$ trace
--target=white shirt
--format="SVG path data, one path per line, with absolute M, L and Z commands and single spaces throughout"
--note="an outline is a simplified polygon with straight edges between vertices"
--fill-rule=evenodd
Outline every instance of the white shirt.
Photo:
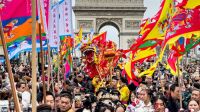
M 22 94 L 22 100 L 23 108 L 28 108 L 31 103 L 31 95 L 28 91 L 24 91 Z
M 145 104 L 143 108 L 145 112 L 154 112 L 153 106 L 152 105 L 150 101 L 146 106 Z

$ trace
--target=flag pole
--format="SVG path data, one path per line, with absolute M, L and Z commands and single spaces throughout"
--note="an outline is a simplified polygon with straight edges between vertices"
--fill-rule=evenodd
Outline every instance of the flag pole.
M 45 80 L 44 67 L 44 60 L 43 56 L 44 58 L 43 53 L 44 55 L 43 51 L 42 40 L 41 28 L 41 24 L 39 21 L 39 30 L 40 44 L 40 55 L 41 61 L 42 75 L 43 89 L 43 97 L 45 105 L 46 103 L 46 87 Z M 39 6 L 38 5 L 38 7 L 39 7 Z
M 58 82 L 59 84 L 60 81 L 60 73 L 59 75 L 60 71 L 59 73 L 60 67 L 61 62 L 60 64 L 60 58 L 58 54 L 58 60 L 57 61 L 58 65 L 58 69 L 57 73 L 58 77 L 57 76 Z
M 37 84 L 36 86 L 37 82 L 36 69 L 36 1 L 34 0 L 31 1 L 32 5 L 32 112 L 36 112 L 37 111 L 36 108 L 37 106 L 36 104 L 37 100 L 36 102 L 37 94 Z
M 2 24 L 2 22 L 0 19 L 0 33 L 2 44 L 5 57 L 7 69 L 10 82 L 11 88 L 12 93 L 14 101 L 16 112 L 21 112 L 21 109 L 19 103 L 18 97 L 15 86 L 14 81 L 13 75 L 11 67 L 10 62 L 8 55 L 8 51 L 6 46 L 6 42 L 4 36 Z
M 50 75 L 51 75 L 51 61 L 50 61 L 51 60 L 51 56 L 50 56 L 50 45 L 48 44 L 48 71 L 47 71 L 47 75 L 48 75 L 48 85 L 47 85 L 47 89 L 49 91 L 50 88 Z M 52 77 L 53 78 L 53 77 Z M 53 80 L 53 79 L 52 79 Z
M 179 66 L 179 59 L 177 59 L 177 70 L 178 70 L 177 72 L 178 72 L 178 84 L 180 89 L 182 88 L 182 79 L 183 78 L 182 75 L 180 74 L 180 71 L 179 71 L 180 70 L 180 66 Z M 179 103 L 180 103 L 180 109 L 182 109 L 183 108 L 183 105 L 182 105 L 182 90 L 180 90 L 179 97 L 180 97 L 180 100 Z M 178 58 L 178 57 L 177 57 Z

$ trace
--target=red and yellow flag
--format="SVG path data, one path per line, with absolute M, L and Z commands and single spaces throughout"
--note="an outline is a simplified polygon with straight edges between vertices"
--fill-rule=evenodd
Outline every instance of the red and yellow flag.
M 104 32 L 98 35 L 92 39 L 92 43 L 98 46 L 99 47 L 106 43 L 106 38 L 107 32 Z
M 169 24 L 169 21 L 173 14 L 174 10 L 174 4 L 173 0 L 163 0 L 161 4 L 160 9 L 156 15 L 152 18 L 150 23 L 144 28 L 143 28 L 145 32 L 144 32 L 142 36 L 144 42 L 146 40 L 159 39 L 164 39 L 164 38 L 168 24 Z
M 75 36 L 74 41 L 75 48 L 81 44 L 82 40 L 82 35 L 83 31 L 82 27 L 81 27 L 77 35 Z
M 198 8 L 200 5 L 200 0 L 185 0 L 179 1 L 177 0 L 177 7 L 181 7 L 187 9 L 191 9 Z
M 156 52 L 155 48 L 153 49 L 149 48 L 144 50 L 140 50 L 134 55 L 136 56 L 134 56 L 132 61 L 138 61 L 146 59 L 149 57 L 156 56 Z

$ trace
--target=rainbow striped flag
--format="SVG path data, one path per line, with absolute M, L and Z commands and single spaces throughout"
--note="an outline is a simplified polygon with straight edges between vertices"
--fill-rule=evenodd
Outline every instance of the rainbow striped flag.
M 10 1 L 7 1 L 3 2 L 4 7 L 1 9 L 0 14 L 3 26 L 3 28 L 5 40 L 8 46 L 13 44 L 13 42 L 18 41 L 18 42 L 22 42 L 24 40 L 29 36 L 31 36 L 32 31 L 32 27 L 31 25 L 32 21 L 31 16 L 31 0 L 14 0 Z M 37 35 L 39 32 L 39 30 L 37 30 Z M 42 28 L 42 32 L 44 33 L 44 31 Z M 38 15 L 37 18 L 38 20 Z M 38 26 L 37 27 L 38 29 Z
M 5 0 L 1 2 L 0 5 L 3 6 L 0 10 L 0 14 L 3 27 L 4 35 L 8 50 L 9 56 L 10 59 L 16 55 L 23 51 L 31 51 L 32 47 L 32 42 L 31 37 L 32 31 L 32 27 L 31 22 L 32 24 L 31 11 L 31 0 Z M 43 21 L 41 21 L 42 27 L 42 41 L 44 48 L 46 45 L 46 35 L 44 32 Z M 39 45 L 40 39 L 39 41 L 39 37 L 37 34 L 37 44 L 36 42 L 37 47 L 37 51 L 39 51 Z M 38 24 L 36 24 L 37 32 L 38 35 L 39 33 Z M 39 13 L 37 13 L 37 21 L 39 18 Z

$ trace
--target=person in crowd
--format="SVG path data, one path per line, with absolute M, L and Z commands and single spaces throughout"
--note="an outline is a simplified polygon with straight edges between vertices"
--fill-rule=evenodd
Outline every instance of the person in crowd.
M 192 100 L 189 101 L 188 106 L 188 110 L 191 112 L 200 112 L 200 105 L 198 101 L 192 99 Z
M 128 87 L 127 86 L 127 79 L 123 77 L 121 77 L 120 82 L 120 86 L 119 90 L 120 94 L 120 100 L 122 103 L 123 104 L 127 104 L 129 97 L 130 91 Z
M 19 67 L 19 72 L 23 72 L 24 66 L 24 64 L 22 62 Z
M 80 87 L 85 87 L 84 76 L 82 73 L 79 73 L 76 78 L 76 82 L 77 80 L 76 84 Z
M 113 103 L 118 104 L 120 101 L 120 92 L 118 90 L 114 89 L 112 90 L 111 91 L 110 96 L 112 99 Z
M 55 108 L 55 98 L 52 92 L 48 91 L 46 91 L 46 104 L 50 105 L 52 110 L 56 109 Z M 43 101 L 44 103 L 44 98 Z
M 151 87 L 153 85 L 153 81 L 152 76 L 147 76 L 149 75 L 145 76 L 145 80 L 147 87 Z
M 129 105 L 127 106 L 126 111 L 127 112 L 144 112 L 144 107 L 143 109 L 144 105 L 144 102 L 140 100 L 136 97 L 136 95 L 134 91 L 132 91 L 130 97 Z
M 55 94 L 59 94 L 61 91 L 62 87 L 62 83 L 60 82 L 55 82 L 55 84 L 54 88 Z
M 111 88 L 116 89 L 118 89 L 118 80 L 117 76 L 114 76 L 112 77 Z
M 200 83 L 194 83 L 194 85 L 191 96 L 191 99 L 195 100 L 199 102 L 200 102 Z
M 184 69 L 187 74 L 183 74 L 183 85 L 185 86 L 180 87 L 176 84 L 177 80 L 177 76 L 172 76 L 168 70 L 164 68 L 164 64 L 158 65 L 159 69 L 154 72 L 153 76 L 147 76 L 128 81 L 126 75 L 122 73 L 123 71 L 119 70 L 115 70 L 113 74 L 107 77 L 97 75 L 94 77 L 90 77 L 83 71 L 84 65 L 78 66 L 73 68 L 74 71 L 69 74 L 69 77 L 63 78 L 64 73 L 62 70 L 58 71 L 60 75 L 60 80 L 56 79 L 58 78 L 55 71 L 52 69 L 53 76 L 51 77 L 50 86 L 46 94 L 46 104 L 44 104 L 43 93 L 43 84 L 39 73 L 37 74 L 38 78 L 37 83 L 37 111 L 40 112 L 55 112 L 53 111 L 60 112 L 199 112 L 200 94 L 199 74 L 196 74 L 195 77 L 189 76 L 193 74 L 198 66 L 194 63 L 189 65 L 185 65 Z M 18 65 L 12 64 L 13 68 L 15 65 L 15 73 L 13 74 L 16 87 L 18 93 L 21 94 L 21 98 L 19 95 L 20 106 L 22 106 L 22 111 L 26 112 L 30 110 L 31 104 L 31 94 L 32 96 L 31 87 L 31 66 L 25 66 L 22 64 Z M 8 100 L 10 103 L 10 108 L 15 109 L 13 105 L 14 104 L 9 81 L 8 74 L 6 71 L 6 66 L 4 66 L 5 72 L 1 73 L 0 78 L 0 100 Z M 140 64 L 138 63 L 137 67 L 138 73 L 150 67 L 150 63 Z M 184 110 L 180 109 L 180 91 L 182 94 L 182 101 Z M 48 82 L 45 82 L 47 86 Z
M 164 93 L 164 95 L 168 100 L 170 96 L 170 88 L 172 84 L 170 83 L 166 83 L 165 86 Z
M 126 106 L 122 104 L 118 104 L 117 106 L 116 104 L 115 111 L 116 112 L 125 112 L 126 108 Z
M 75 94 L 79 94 L 81 91 L 81 87 L 77 86 L 73 88 L 73 93 Z
M 103 94 L 106 90 L 106 88 L 99 88 L 99 89 L 96 93 L 97 101 L 99 101 L 102 97 Z
M 155 97 L 153 103 L 154 101 L 153 105 L 154 103 L 154 111 L 157 112 L 169 112 L 169 111 L 166 107 L 166 99 L 163 95 L 159 95 Z
M 66 91 L 70 88 L 71 84 L 69 80 L 65 80 L 63 84 L 63 88 L 62 88 L 61 92 L 64 91 Z
M 180 108 L 179 100 L 180 96 L 179 94 L 180 90 L 180 86 L 179 88 L 178 84 L 174 83 L 176 84 L 172 84 L 170 87 L 170 97 L 168 98 L 167 107 L 170 111 L 171 112 L 178 112 Z
M 76 112 L 94 112 L 96 105 L 97 100 L 93 93 L 88 93 L 88 95 L 87 93 L 82 101 L 83 103 L 83 107 L 77 110 Z
M 61 102 L 60 105 L 60 112 L 74 112 L 73 105 L 73 98 L 71 94 L 67 93 L 63 93 L 64 94 L 61 94 L 60 98 Z
M 111 106 L 101 102 L 98 102 L 96 108 L 95 107 L 95 112 L 114 112 L 114 108 Z
M 28 108 L 30 106 L 31 100 L 31 96 L 30 92 L 27 91 L 27 87 L 28 88 L 26 83 L 24 82 L 19 82 L 16 84 L 16 88 L 18 92 L 22 94 L 22 100 L 23 108 Z
M 47 104 L 44 104 L 37 106 L 37 112 L 52 112 L 51 106 Z
M 139 99 L 144 102 L 144 108 L 143 106 L 144 111 L 148 112 L 152 112 L 153 110 L 153 106 L 151 102 L 151 94 L 149 88 L 145 85 L 140 87 L 139 87 L 138 91 L 137 89 L 138 97 Z
M 92 79 L 92 85 L 94 86 L 95 90 L 94 92 L 96 92 L 100 89 L 98 88 L 102 88 L 100 87 L 104 84 L 103 83 L 100 77 L 98 75 L 96 76 Z
M 61 103 L 60 98 L 60 94 L 56 94 L 55 97 L 55 109 L 58 110 L 59 110 L 59 107 Z

